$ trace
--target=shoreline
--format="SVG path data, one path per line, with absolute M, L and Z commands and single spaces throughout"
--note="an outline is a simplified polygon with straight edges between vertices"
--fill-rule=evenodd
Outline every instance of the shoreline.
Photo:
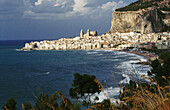
M 149 61 L 145 62 L 139 62 L 139 64 L 144 63 L 142 64 L 147 65 L 151 64 L 152 61 L 159 58 L 158 57 L 158 56 L 151 52 L 138 50 L 130 50 L 116 49 L 110 48 L 106 48 L 104 49 L 92 49 L 95 50 L 99 50 L 112 51 L 120 51 L 128 53 L 132 53 L 143 57 L 147 59 Z
M 148 60 L 147 62 L 150 63 L 152 63 L 150 62 L 158 58 L 158 56 L 151 52 L 146 51 L 134 50 L 136 51 L 132 50 L 134 51 L 125 50 L 121 50 L 128 53 L 132 53 L 137 55 L 142 56 Z M 145 63 L 144 61 L 143 63 Z
M 126 50 L 122 49 L 110 48 L 102 48 L 100 49 L 89 49 L 90 50 L 94 51 L 92 50 L 96 51 L 94 50 L 108 51 L 120 51 L 128 53 L 132 53 L 143 57 L 147 59 L 149 61 L 145 62 L 140 62 L 146 64 L 150 64 L 151 62 L 152 61 L 156 59 L 157 58 L 158 60 L 158 56 L 151 52 L 138 50 Z M 16 49 L 16 51 L 42 51 L 38 49 L 28 50 L 20 49 Z M 89 50 L 87 49 L 80 49 L 81 50 Z M 47 52 L 49 49 L 46 49 Z M 75 50 L 79 50 L 79 49 L 75 49 Z M 67 51 L 66 49 L 65 51 Z

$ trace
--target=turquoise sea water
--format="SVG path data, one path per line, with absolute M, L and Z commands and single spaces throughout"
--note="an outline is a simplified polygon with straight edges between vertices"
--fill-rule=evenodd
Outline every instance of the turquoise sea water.
M 129 54 L 124 52 L 112 51 L 98 51 L 88 50 L 90 51 L 82 50 L 78 50 L 58 51 L 54 50 L 48 51 L 16 51 L 17 48 L 23 47 L 25 42 L 30 42 L 28 41 L 0 41 L 0 106 L 5 103 L 8 98 L 12 97 L 16 100 L 19 107 L 21 107 L 21 104 L 27 102 L 34 104 L 36 99 L 35 97 L 42 92 L 50 94 L 54 93 L 55 91 L 59 91 L 65 95 L 63 96 L 69 97 L 69 89 L 71 86 L 73 78 L 73 74 L 77 72 L 84 74 L 95 75 L 99 81 L 103 84 L 107 84 L 111 89 L 111 93 L 112 91 L 111 97 L 118 98 L 118 94 L 119 90 L 117 89 L 120 82 L 125 82 L 134 76 L 129 74 L 128 68 L 133 65 L 130 63 L 136 62 L 136 58 L 144 59 L 143 57 L 133 54 Z M 140 73 L 144 73 L 150 68 L 146 66 L 144 69 L 140 70 Z M 144 68 L 139 65 L 135 65 L 135 68 L 139 70 L 139 69 Z M 101 99 L 105 97 L 101 95 Z

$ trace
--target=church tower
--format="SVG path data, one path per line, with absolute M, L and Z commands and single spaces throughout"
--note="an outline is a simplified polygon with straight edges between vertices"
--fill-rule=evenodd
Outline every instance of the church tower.
M 88 38 L 90 35 L 90 30 L 88 28 L 86 35 Z
M 81 38 L 83 38 L 84 37 L 84 33 L 82 29 L 81 28 L 80 37 Z

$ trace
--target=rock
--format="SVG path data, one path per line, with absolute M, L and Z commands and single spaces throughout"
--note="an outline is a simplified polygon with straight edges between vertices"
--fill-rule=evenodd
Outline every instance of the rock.
M 154 7 L 151 7 L 149 8 L 136 11 L 119 11 L 113 12 L 111 24 L 111 29 L 110 27 L 109 33 L 120 32 L 125 32 L 123 33 L 130 32 L 134 32 L 147 33 L 160 32 L 160 31 L 164 26 L 165 25 L 163 21 L 163 14 L 158 8 Z
M 163 21 L 165 25 L 170 26 L 170 11 L 162 11 L 164 15 L 164 17 Z

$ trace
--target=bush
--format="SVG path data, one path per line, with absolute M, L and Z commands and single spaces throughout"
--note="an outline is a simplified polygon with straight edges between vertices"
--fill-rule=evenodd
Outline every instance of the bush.
M 9 98 L 7 101 L 7 103 L 2 106 L 2 109 L 5 110 L 17 110 L 16 105 L 17 104 L 15 100 L 13 98 Z
M 158 4 L 153 2 L 157 1 L 160 2 L 163 0 L 154 0 L 142 2 L 143 1 L 139 0 L 135 2 L 130 4 L 127 6 L 117 9 L 115 10 L 118 11 L 136 11 L 140 9 L 148 8 L 149 7 L 156 6 L 157 8 Z M 165 6 L 161 8 L 161 10 L 168 11 L 170 11 L 170 8 Z
M 92 102 L 90 98 L 91 96 L 97 92 L 98 93 L 102 92 L 101 91 L 101 88 L 100 83 L 99 85 L 96 81 L 95 82 L 96 78 L 94 75 L 90 75 L 92 76 L 86 74 L 82 75 L 78 74 L 80 73 L 75 73 L 74 76 L 73 84 L 71 85 L 75 88 L 70 88 L 69 95 L 73 98 L 79 99 L 80 97 L 83 101 L 83 105 L 87 107 L 91 104 L 92 104 Z
M 170 33 L 170 26 L 166 26 L 166 24 L 161 30 L 160 32 L 165 32 L 169 31 Z

